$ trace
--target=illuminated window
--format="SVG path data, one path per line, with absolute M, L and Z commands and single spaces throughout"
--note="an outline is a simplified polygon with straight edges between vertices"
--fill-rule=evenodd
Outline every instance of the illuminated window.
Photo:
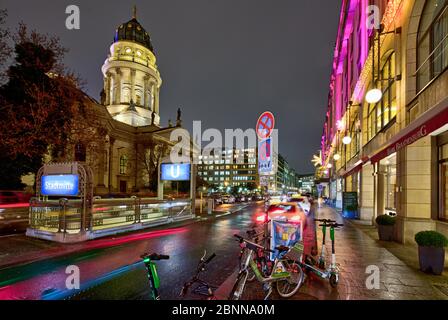
M 383 98 L 378 103 L 369 105 L 368 110 L 367 126 L 368 140 L 371 140 L 372 138 L 392 121 L 394 120 L 397 114 L 397 96 L 396 92 L 397 88 L 395 79 L 396 75 L 395 62 L 395 52 L 392 52 L 387 58 L 381 71 L 381 80 L 376 83 L 376 88 L 382 88 L 383 94 Z
M 127 165 L 128 159 L 126 155 L 122 155 L 120 158 L 120 174 L 126 174 L 127 170 Z

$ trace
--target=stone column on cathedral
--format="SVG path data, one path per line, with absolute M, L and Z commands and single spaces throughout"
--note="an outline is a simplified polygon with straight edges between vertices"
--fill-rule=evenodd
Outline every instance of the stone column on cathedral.
M 136 70 L 131 69 L 130 73 L 131 75 L 131 89 L 130 98 L 135 104 L 137 100 L 136 97 L 135 86 Z
M 160 89 L 156 86 L 155 85 L 154 100 L 154 109 L 158 115 L 159 113 L 160 115 L 159 108 L 159 91 Z
M 158 107 L 158 93 L 157 84 L 155 83 L 153 84 L 152 93 L 152 110 L 159 114 Z
M 115 103 L 113 104 L 121 104 L 121 74 L 122 76 L 121 70 L 120 68 L 116 68 L 116 73 L 115 77 L 114 86 L 116 85 L 116 93 L 114 99 L 115 99 Z
M 150 99 L 148 92 L 149 90 L 149 78 L 150 77 L 146 76 L 144 78 L 144 106 L 145 108 L 150 110 L 151 109 L 150 104 L 149 98 Z
M 105 168 L 104 170 L 105 165 L 105 161 L 107 161 L 107 157 L 105 155 L 106 151 L 106 147 L 104 142 L 102 142 L 99 146 L 98 162 L 97 179 L 97 186 L 102 187 L 104 187 L 104 178 Z
M 112 191 L 112 181 L 113 155 L 114 155 L 113 151 L 115 140 L 115 138 L 111 137 L 110 136 L 109 143 L 109 156 L 108 175 L 108 189 L 110 194 Z
M 111 95 L 110 97 L 111 89 L 111 74 L 108 72 L 107 72 L 105 80 L 105 85 L 104 87 L 106 98 L 105 104 L 108 105 L 112 104 L 111 103 Z

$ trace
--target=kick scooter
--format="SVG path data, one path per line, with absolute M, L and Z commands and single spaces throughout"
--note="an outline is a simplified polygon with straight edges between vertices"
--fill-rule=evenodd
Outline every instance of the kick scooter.
M 310 258 L 306 257 L 303 266 L 306 271 L 312 272 L 322 279 L 328 279 L 330 283 L 331 287 L 335 288 L 338 284 L 339 280 L 339 270 L 338 266 L 336 262 L 335 247 L 335 229 L 344 225 L 340 224 L 330 220 L 315 220 L 323 223 L 318 226 L 321 226 L 323 231 L 323 242 L 321 254 L 319 260 L 317 264 Z M 327 269 L 325 266 L 325 236 L 327 227 L 331 228 L 330 229 L 330 237 L 332 245 L 332 253 L 330 266 Z
M 160 255 L 156 253 L 150 254 L 145 254 L 141 256 L 142 259 L 145 265 L 150 286 L 151 296 L 151 300 L 160 300 L 160 296 L 158 290 L 160 286 L 160 279 L 157 273 L 156 265 L 154 261 L 166 260 L 170 259 L 168 255 Z

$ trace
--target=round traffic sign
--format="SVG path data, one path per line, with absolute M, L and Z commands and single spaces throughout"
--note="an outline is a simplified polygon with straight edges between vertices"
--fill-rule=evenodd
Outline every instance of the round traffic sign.
M 274 129 L 275 125 L 275 120 L 274 115 L 270 112 L 264 112 L 259 118 L 257 122 L 256 129 L 257 135 L 259 139 L 265 139 L 270 137 Z

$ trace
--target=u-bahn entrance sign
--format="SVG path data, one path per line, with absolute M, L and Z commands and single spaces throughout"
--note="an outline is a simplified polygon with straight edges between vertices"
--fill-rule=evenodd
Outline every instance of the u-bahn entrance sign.
M 40 168 L 36 176 L 36 197 L 31 199 L 30 204 L 30 224 L 26 235 L 61 242 L 71 242 L 68 238 L 73 238 L 82 239 L 86 237 L 86 233 L 91 227 L 91 216 L 93 201 L 93 176 L 92 169 L 88 166 L 84 164 L 76 162 L 71 162 L 67 163 L 53 163 L 47 164 Z

